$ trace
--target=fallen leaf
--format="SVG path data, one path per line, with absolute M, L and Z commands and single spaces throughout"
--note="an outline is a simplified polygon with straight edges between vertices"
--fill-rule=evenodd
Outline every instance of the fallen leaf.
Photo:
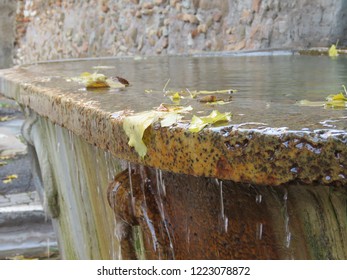
M 150 125 L 159 120 L 161 120 L 161 127 L 167 127 L 172 126 L 183 118 L 181 114 L 186 113 L 192 110 L 191 106 L 186 107 L 176 106 L 170 106 L 166 107 L 162 104 L 160 110 L 147 111 L 124 117 L 123 122 L 123 128 L 125 132 L 129 139 L 128 144 L 129 146 L 134 148 L 141 158 L 144 158 L 147 153 L 147 148 L 143 140 L 143 136 L 145 131 Z
M 117 81 L 115 81 L 111 78 L 106 77 L 104 74 L 98 73 L 97 72 L 91 73 L 87 72 L 83 72 L 79 77 L 75 77 L 71 80 L 84 84 L 87 89 L 92 89 L 113 88 L 123 88 L 127 85 L 125 83 L 127 82 L 124 78 L 116 77 Z M 120 78 L 122 82 L 119 81 L 119 78 Z
M 126 86 L 129 86 L 129 82 L 125 79 L 121 77 L 118 76 L 114 77 L 122 84 Z
M 181 120 L 182 120 L 183 116 L 177 113 L 168 113 L 167 115 L 163 116 L 163 117 L 160 123 L 161 125 L 161 127 L 169 127 L 173 125 Z
M 208 96 L 204 96 L 198 99 L 198 101 L 202 103 L 215 102 L 217 101 L 217 97 L 214 95 L 206 95 Z
M 331 101 L 338 100 L 343 101 L 347 101 L 347 99 L 343 93 L 341 91 L 340 93 L 333 95 L 328 95 L 326 99 L 326 100 Z
M 338 52 L 335 44 L 333 44 L 329 49 L 328 53 L 330 57 L 334 57 L 338 56 Z
M 231 116 L 231 112 L 221 113 L 217 110 L 213 110 L 210 114 L 210 115 L 202 117 L 198 117 L 194 115 L 192 119 L 189 127 L 189 131 L 194 132 L 198 132 L 208 125 L 218 123 L 216 122 L 225 121 L 230 121 Z
M 315 106 L 320 107 L 318 106 L 323 106 L 327 108 L 339 109 L 343 108 L 347 108 L 347 91 L 344 85 L 342 85 L 342 86 L 344 90 L 345 94 L 342 92 L 337 93 L 339 94 L 331 94 L 326 97 L 326 101 L 316 101 L 302 100 L 296 103 L 299 105 L 304 106 L 311 106 L 311 107 Z
M 11 174 L 13 175 L 9 175 L 2 179 L 3 183 L 6 184 L 12 182 L 13 179 L 17 179 L 18 177 L 18 175 L 16 174 Z
M 0 117 L 0 122 L 2 122 L 9 121 L 14 119 L 14 117 L 4 116 L 5 117 Z
M 131 116 L 125 117 L 123 123 L 123 128 L 126 134 L 129 138 L 128 145 L 135 148 L 136 151 L 142 159 L 147 154 L 147 148 L 145 144 L 142 139 L 145 131 L 151 124 L 159 119 L 159 112 L 153 111 L 147 111 L 145 112 L 139 113 Z
M 177 102 L 182 98 L 180 94 L 177 92 L 176 92 L 171 96 L 171 100 L 174 102 Z

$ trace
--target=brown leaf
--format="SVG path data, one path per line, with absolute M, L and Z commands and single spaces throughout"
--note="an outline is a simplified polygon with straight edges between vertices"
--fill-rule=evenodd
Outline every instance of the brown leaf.
M 114 77 L 122 84 L 126 86 L 129 86 L 129 82 L 125 79 L 121 77 L 118 76 Z
M 208 96 L 204 96 L 198 99 L 200 103 L 201 102 L 204 103 L 211 102 L 215 102 L 217 101 L 217 97 L 213 95 L 206 95 Z

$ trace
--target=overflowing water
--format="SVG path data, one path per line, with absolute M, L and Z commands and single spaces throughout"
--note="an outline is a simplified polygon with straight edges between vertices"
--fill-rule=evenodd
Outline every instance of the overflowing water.
M 64 250 L 63 255 L 72 258 L 140 258 L 176 259 L 198 258 L 205 259 L 222 258 L 226 259 L 329 258 L 346 258 L 347 239 L 345 235 L 346 211 L 346 191 L 342 186 L 328 186 L 332 175 L 324 174 L 326 185 L 309 186 L 297 179 L 275 188 L 268 186 L 249 187 L 249 182 L 236 183 L 232 181 L 172 173 L 158 168 L 152 168 L 121 160 L 96 146 L 87 143 L 75 134 L 42 118 L 39 123 L 42 139 L 49 139 L 48 143 L 37 142 L 35 146 L 41 152 L 42 166 L 48 162 L 46 171 L 48 185 L 53 180 L 52 186 L 48 186 L 48 200 L 58 194 L 58 202 L 50 207 L 61 207 L 64 213 L 56 216 L 56 223 Z M 180 100 L 182 106 L 192 105 L 194 114 L 205 114 L 214 109 L 232 113 L 231 126 L 241 132 L 248 130 L 256 131 L 262 135 L 280 137 L 289 131 L 297 131 L 298 137 L 279 144 L 283 148 L 303 151 L 310 155 L 319 156 L 323 149 L 314 143 L 332 136 L 344 134 L 347 127 L 345 110 L 332 110 L 323 108 L 298 106 L 297 101 L 304 99 L 323 102 L 327 95 L 339 92 L 347 74 L 347 61 L 345 57 L 334 59 L 327 57 L 289 56 L 276 57 L 272 56 L 211 56 L 207 57 L 152 57 L 139 61 L 130 59 L 82 60 L 78 62 L 52 63 L 48 70 L 45 64 L 26 67 L 35 75 L 51 75 L 53 79 L 38 79 L 33 82 L 39 85 L 59 87 L 63 94 L 86 107 L 94 109 L 102 109 L 106 117 L 123 110 L 131 110 L 138 112 L 155 108 L 161 104 L 171 102 L 168 96 L 163 95 L 163 87 L 170 78 L 167 89 L 178 90 L 210 90 L 237 89 L 231 96 L 231 102 L 223 105 L 209 105 L 187 98 Z M 98 91 L 80 90 L 84 87 L 67 79 L 86 71 L 92 72 L 95 65 L 116 66 L 116 68 L 103 70 L 107 76 L 121 76 L 130 81 L 130 87 L 123 89 L 107 89 Z M 274 151 L 267 160 L 275 171 L 280 158 Z M 296 175 L 301 172 L 300 165 L 288 164 L 287 173 Z M 248 146 L 241 143 L 234 146 L 227 142 L 228 151 L 237 152 L 235 148 L 247 150 Z M 96 118 L 79 120 L 90 124 L 91 130 L 99 125 Z M 316 132 L 311 143 L 302 142 L 299 138 Z M 334 160 L 340 161 L 344 151 L 336 151 Z M 111 183 L 111 199 L 107 202 L 107 190 Z M 229 138 L 230 129 L 221 132 Z M 115 181 L 121 174 L 123 179 L 119 183 Z M 119 137 L 110 134 L 110 139 Z M 244 168 L 254 168 L 249 164 Z

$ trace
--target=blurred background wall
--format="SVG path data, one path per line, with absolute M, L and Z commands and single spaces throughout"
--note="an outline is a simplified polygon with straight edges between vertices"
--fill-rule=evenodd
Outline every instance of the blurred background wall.
M 14 2 L 16 2 L 16 17 L 13 59 L 15 64 L 27 63 L 44 60 L 93 56 L 149 55 L 185 53 L 208 51 L 224 51 L 281 48 L 327 47 L 339 40 L 339 47 L 347 44 L 347 0 L 315 0 L 293 0 L 289 1 L 271 0 L 75 0 L 26 0 L 8 1 L 1 0 L 1 53 L 3 58 L 10 59 L 11 52 L 6 44 L 11 40 L 11 23 L 13 19 Z
M 7 68 L 13 65 L 13 52 L 15 33 L 15 26 L 16 10 L 17 0 L 0 0 L 0 68 Z

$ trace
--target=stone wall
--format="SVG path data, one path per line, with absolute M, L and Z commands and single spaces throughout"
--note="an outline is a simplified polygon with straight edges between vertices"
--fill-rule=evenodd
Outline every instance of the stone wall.
M 13 55 L 12 55 L 14 36 L 14 27 L 16 11 L 16 0 L 0 0 L 0 69 L 10 67 L 13 63 L 12 59 Z
M 19 25 L 17 29 L 16 52 L 15 63 L 25 63 L 50 59 L 57 59 L 75 57 L 167 54 L 199 52 L 204 51 L 223 51 L 277 48 L 300 48 L 328 46 L 338 40 L 341 47 L 347 40 L 347 30 L 347 0 L 319 0 L 315 1 L 303 0 L 282 1 L 276 0 L 138 0 L 29 0 L 20 0 L 18 5 Z

